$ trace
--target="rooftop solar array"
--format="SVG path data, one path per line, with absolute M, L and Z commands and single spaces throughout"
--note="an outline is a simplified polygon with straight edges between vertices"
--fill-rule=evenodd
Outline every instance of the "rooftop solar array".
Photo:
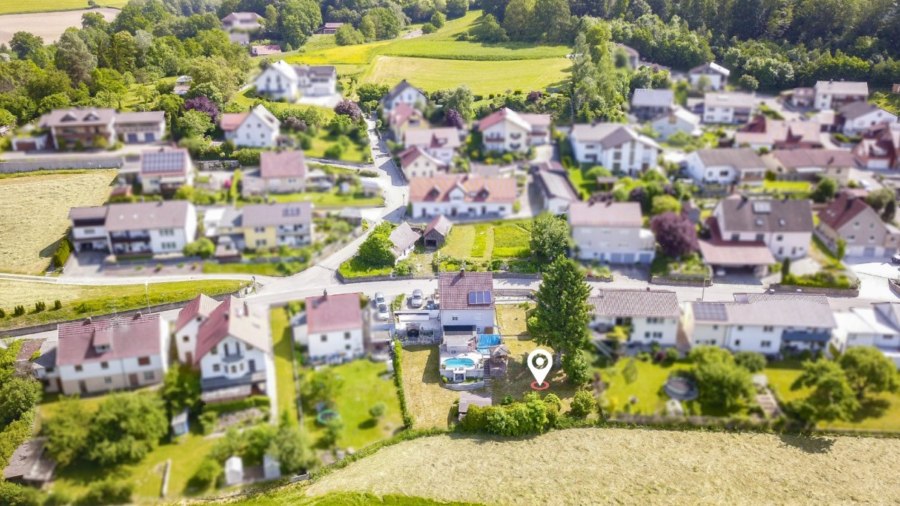
M 474 291 L 468 293 L 468 303 L 471 305 L 490 305 L 492 302 L 491 296 L 491 292 L 487 291 Z

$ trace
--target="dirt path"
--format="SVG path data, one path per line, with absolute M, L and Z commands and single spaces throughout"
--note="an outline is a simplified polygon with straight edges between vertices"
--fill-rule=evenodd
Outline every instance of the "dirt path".
M 0 43 L 8 44 L 15 32 L 22 31 L 28 32 L 43 38 L 45 43 L 55 42 L 68 27 L 80 27 L 82 14 L 89 12 L 102 14 L 107 21 L 112 21 L 118 13 L 119 9 L 107 8 L 54 12 L 46 12 L 6 15 L 0 15 Z

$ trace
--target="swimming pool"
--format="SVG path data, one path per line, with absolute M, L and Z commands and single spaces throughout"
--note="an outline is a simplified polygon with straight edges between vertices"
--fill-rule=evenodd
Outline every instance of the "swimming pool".
M 444 369 L 453 369 L 462 367 L 467 368 L 474 367 L 475 363 L 474 360 L 466 358 L 450 358 L 444 361 Z

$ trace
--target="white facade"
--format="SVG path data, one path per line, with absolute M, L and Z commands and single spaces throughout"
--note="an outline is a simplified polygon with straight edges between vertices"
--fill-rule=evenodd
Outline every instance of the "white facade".
M 470 309 L 448 310 L 441 309 L 441 323 L 445 326 L 470 325 L 476 327 L 476 333 L 484 333 L 486 327 L 495 327 L 495 311 L 492 307 L 491 309 Z
M 170 187 L 193 186 L 194 180 L 194 170 L 193 163 L 190 163 L 184 175 L 180 176 L 169 175 L 163 176 L 141 175 L 142 192 L 148 194 L 153 194 L 160 193 L 162 185 Z
M 717 206 L 713 213 L 719 225 L 722 238 L 729 241 L 745 241 L 749 242 L 762 240 L 776 258 L 780 260 L 787 257 L 794 259 L 805 257 L 812 239 L 812 230 L 800 232 L 742 231 L 744 232 L 729 230 L 723 215 L 722 206 Z
M 266 109 L 262 106 L 256 106 L 246 117 L 236 129 L 225 132 L 225 138 L 232 141 L 236 147 L 265 148 L 271 148 L 276 146 L 280 130 L 280 122 Z
M 592 260 L 617 264 L 651 263 L 655 256 L 655 238 L 649 230 L 638 227 L 572 226 L 572 236 L 577 248 L 577 257 L 583 260 Z
M 264 372 L 272 368 L 271 357 L 261 350 L 253 347 L 229 335 L 220 342 L 209 352 L 200 359 L 201 378 L 208 379 L 222 377 L 229 379 L 238 379 L 248 374 L 256 372 Z
M 93 226 L 73 226 L 71 230 L 72 238 L 76 247 L 76 251 L 95 250 L 103 250 L 108 248 L 108 237 L 103 225 L 95 225 Z
M 870 127 L 882 123 L 898 123 L 898 116 L 888 112 L 880 108 L 877 108 L 868 113 L 851 119 L 845 119 L 843 130 L 844 135 L 850 136 L 854 136 L 859 134 Z
M 199 314 L 193 318 L 180 329 L 176 329 L 175 339 L 177 355 L 179 363 L 184 364 L 193 364 L 195 357 L 197 343 L 198 327 L 207 319 Z
M 692 87 L 697 88 L 704 76 L 708 81 L 708 85 L 707 89 L 715 91 L 724 89 L 727 79 L 730 74 L 729 70 L 713 62 L 696 67 L 690 70 L 688 75 L 689 81 Z
M 484 148 L 489 151 L 500 152 L 527 152 L 530 146 L 528 140 L 530 129 L 523 124 L 507 120 L 496 123 L 483 130 L 482 134 Z
M 696 150 L 687 156 L 685 160 L 687 172 L 692 179 L 699 183 L 725 185 L 730 185 L 740 183 L 755 185 L 763 184 L 766 169 L 765 165 L 761 160 L 758 167 L 737 169 L 733 164 L 722 163 L 718 164 L 706 164 Z
M 468 217 L 489 216 L 494 216 L 503 218 L 512 212 L 513 200 L 507 203 L 487 202 L 467 202 L 462 198 L 455 198 L 451 194 L 451 200 L 439 202 L 420 202 L 416 201 L 412 202 L 412 216 L 417 217 L 434 217 L 440 215 L 444 215 L 449 217 L 464 216 Z
M 580 163 L 598 164 L 615 172 L 623 172 L 629 175 L 634 175 L 650 169 L 656 167 L 659 150 L 655 143 L 647 139 L 640 137 L 616 146 L 604 148 L 603 143 L 599 141 L 580 141 L 574 134 L 571 138 L 573 150 L 576 160 Z
M 609 329 L 620 324 L 630 322 L 631 330 L 628 341 L 641 343 L 648 346 L 654 343 L 664 346 L 676 346 L 677 340 L 679 318 L 651 317 L 637 317 L 627 318 L 628 322 L 621 318 L 593 315 L 590 324 L 594 328 Z
M 282 101 L 293 102 L 297 97 L 299 93 L 299 81 L 296 73 L 291 65 L 286 63 L 283 59 L 270 65 L 256 78 L 255 83 L 257 94 L 264 94 L 269 96 L 276 101 Z
M 385 97 L 382 103 L 384 117 L 387 118 L 390 112 L 394 110 L 399 104 L 404 103 L 410 106 L 418 109 L 417 104 L 427 104 L 428 100 L 426 96 L 418 89 L 404 81 L 397 86 L 404 88 L 398 93 L 394 94 L 392 93 Z
M 699 126 L 700 122 L 699 116 L 681 108 L 677 108 L 676 110 L 653 120 L 651 124 L 654 131 L 660 134 L 661 140 L 666 140 L 671 136 L 679 131 L 694 136 L 699 136 L 702 132 Z
M 311 360 L 323 360 L 333 356 L 361 356 L 365 353 L 363 334 L 361 327 L 353 329 L 332 331 L 307 335 L 305 343 L 300 344 L 307 344 L 309 356 Z

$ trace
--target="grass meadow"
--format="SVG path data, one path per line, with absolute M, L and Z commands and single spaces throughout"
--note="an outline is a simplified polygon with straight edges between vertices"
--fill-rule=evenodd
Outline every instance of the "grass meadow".
M 66 11 L 70 10 L 89 9 L 88 0 L 4 0 L 0 5 L 0 15 L 39 12 Z M 107 7 L 120 8 L 127 4 L 129 0 L 96 0 L 96 4 L 100 7 Z

